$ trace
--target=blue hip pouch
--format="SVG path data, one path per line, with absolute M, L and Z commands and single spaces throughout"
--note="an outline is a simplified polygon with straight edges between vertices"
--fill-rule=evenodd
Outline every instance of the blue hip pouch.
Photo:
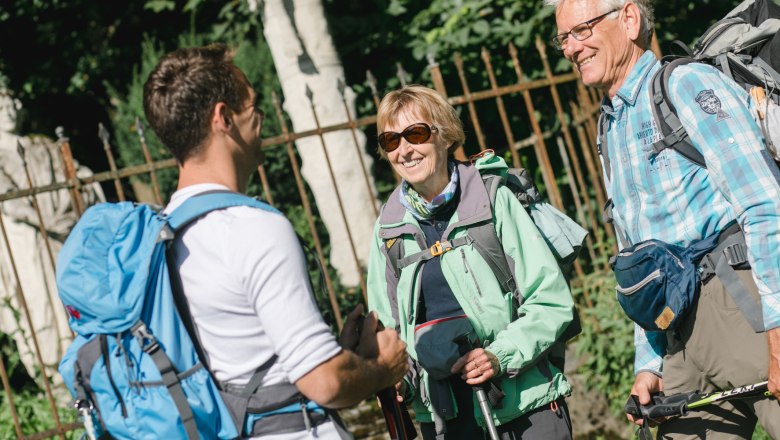
M 633 321 L 647 331 L 661 331 L 674 330 L 688 313 L 700 289 L 701 282 L 698 264 L 705 255 L 717 246 L 718 235 L 694 243 L 686 248 L 655 240 L 644 241 L 621 251 L 611 262 L 617 281 L 617 299 L 627 316 Z

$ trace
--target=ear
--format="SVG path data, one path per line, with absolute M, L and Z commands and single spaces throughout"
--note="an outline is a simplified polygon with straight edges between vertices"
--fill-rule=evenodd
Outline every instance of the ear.
M 229 131 L 232 125 L 232 113 L 226 104 L 222 102 L 218 102 L 214 107 L 212 114 L 211 123 L 212 131 L 217 132 L 225 132 Z
M 641 13 L 637 5 L 629 1 L 625 7 L 625 12 L 622 24 L 624 27 L 628 36 L 632 41 L 637 42 L 641 31 L 642 21 Z

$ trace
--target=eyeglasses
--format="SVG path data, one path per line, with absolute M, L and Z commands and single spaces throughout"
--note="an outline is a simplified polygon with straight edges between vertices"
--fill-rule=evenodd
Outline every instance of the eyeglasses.
M 593 26 L 609 15 L 620 10 L 622 8 L 617 8 L 575 26 L 568 32 L 556 35 L 551 41 L 556 49 L 563 50 L 567 44 L 569 35 L 578 41 L 583 41 L 592 36 L 593 32 Z
M 430 139 L 433 131 L 438 131 L 437 127 L 429 125 L 425 123 L 416 123 L 407 127 L 400 133 L 388 131 L 378 135 L 378 142 L 380 146 L 385 152 L 390 153 L 399 147 L 402 136 L 405 140 L 411 144 L 418 145 L 423 143 Z

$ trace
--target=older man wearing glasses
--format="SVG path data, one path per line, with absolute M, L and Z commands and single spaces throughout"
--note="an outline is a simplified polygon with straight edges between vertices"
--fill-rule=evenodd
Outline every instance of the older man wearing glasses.
M 750 268 L 738 267 L 734 272 L 745 286 L 739 293 L 727 290 L 718 275 L 707 279 L 686 317 L 674 330 L 655 333 L 636 328 L 635 382 L 631 391 L 644 404 L 650 403 L 650 394 L 662 390 L 667 394 L 695 391 L 707 392 L 767 380 L 773 397 L 780 398 L 780 185 L 777 170 L 762 153 L 765 148 L 760 129 L 751 116 L 748 94 L 714 68 L 696 63 L 674 69 L 668 87 L 670 98 L 694 147 L 703 154 L 707 167 L 700 167 L 670 148 L 656 154 L 651 148 L 663 135 L 654 121 L 649 82 L 661 65 L 648 49 L 653 30 L 653 12 L 648 0 L 544 0 L 547 5 L 555 7 L 558 32 L 552 42 L 573 63 L 585 84 L 606 92 L 602 105 L 602 136 L 599 143 L 606 186 L 613 207 L 612 214 L 622 249 L 650 239 L 685 247 L 705 238 L 718 236 L 730 226 L 743 236 Z M 763 398 L 714 405 L 659 425 L 659 438 L 751 438 L 757 421 L 775 438 L 780 438 L 780 405 L 777 400 Z M 732 298 L 744 294 L 761 305 L 765 332 L 754 332 Z

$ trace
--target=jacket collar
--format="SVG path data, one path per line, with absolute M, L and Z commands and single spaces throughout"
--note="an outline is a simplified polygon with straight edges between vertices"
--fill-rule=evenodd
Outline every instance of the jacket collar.
M 469 163 L 458 163 L 460 196 L 457 209 L 458 226 L 469 224 L 492 219 L 492 212 L 488 194 L 479 171 Z M 401 186 L 400 184 L 390 196 L 379 217 L 380 237 L 385 239 L 392 238 L 409 231 L 405 225 L 412 224 L 416 226 L 417 222 L 411 214 L 406 211 L 399 201 Z

